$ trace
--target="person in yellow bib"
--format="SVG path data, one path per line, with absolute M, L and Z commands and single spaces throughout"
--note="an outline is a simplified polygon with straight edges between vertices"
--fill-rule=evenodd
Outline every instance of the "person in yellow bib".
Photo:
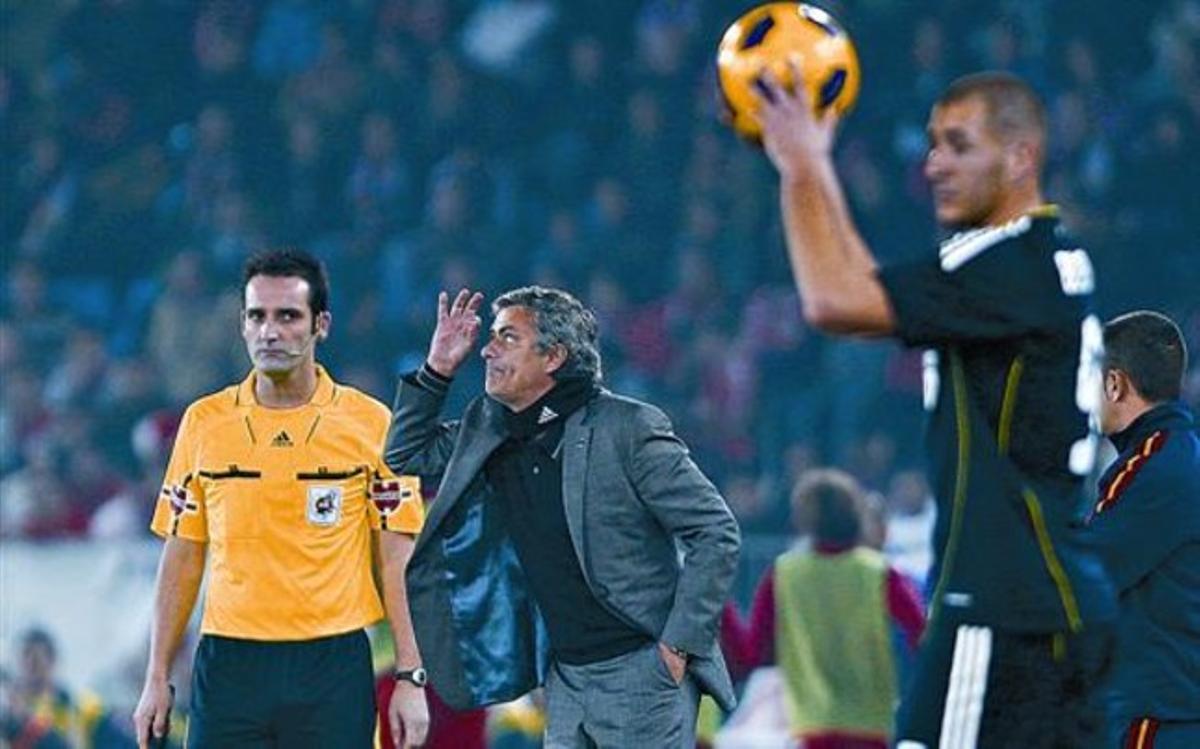
M 371 747 L 376 729 L 371 653 L 364 628 L 387 615 L 395 647 L 398 683 L 387 709 L 391 732 L 408 746 L 421 746 L 429 725 L 423 671 L 413 635 L 404 586 L 405 568 L 424 518 L 418 478 L 394 475 L 381 458 L 390 416 L 387 407 L 355 389 L 338 384 L 316 361 L 315 350 L 331 329 L 328 280 L 322 263 L 302 251 L 277 249 L 249 259 L 243 273 L 242 335 L 254 367 L 243 382 L 193 402 L 183 417 L 152 522 L 152 530 L 165 540 L 157 578 L 148 668 L 134 719 L 140 747 L 165 733 L 171 700 L 168 673 L 194 606 L 207 566 L 208 582 L 192 679 L 187 747 Z M 377 540 L 382 601 L 372 573 L 373 545 Z
M 879 552 L 864 543 L 867 495 L 853 476 L 836 469 L 818 469 L 801 476 L 793 492 L 794 526 L 811 542 L 782 554 L 763 575 L 756 590 L 748 622 L 742 620 L 731 602 L 722 611 L 721 643 L 733 673 L 739 677 L 760 666 L 777 664 L 784 686 L 784 710 L 791 734 L 808 749 L 886 749 L 890 744 L 903 669 L 911 662 L 926 621 L 918 594 Z

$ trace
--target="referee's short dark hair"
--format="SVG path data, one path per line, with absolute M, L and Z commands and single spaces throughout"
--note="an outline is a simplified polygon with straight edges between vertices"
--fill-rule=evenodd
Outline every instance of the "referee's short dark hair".
M 1183 376 L 1187 366 L 1187 350 L 1181 331 L 1169 317 L 1154 311 L 1140 310 L 1115 317 L 1104 326 L 1105 370 L 1121 370 L 1127 375 L 1140 396 L 1150 403 L 1158 403 L 1180 398 Z
M 242 277 L 242 303 L 244 304 L 246 287 L 254 276 L 283 277 L 299 277 L 306 281 L 309 287 L 309 305 L 315 322 L 317 316 L 329 309 L 329 285 L 328 276 L 324 265 L 321 261 L 305 251 L 292 248 L 285 248 L 262 251 L 250 257 L 244 265 Z

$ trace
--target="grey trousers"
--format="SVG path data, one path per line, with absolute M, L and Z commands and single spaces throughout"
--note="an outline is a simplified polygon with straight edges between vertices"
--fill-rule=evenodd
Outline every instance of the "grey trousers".
M 553 662 L 546 683 L 547 720 L 543 749 L 694 749 L 699 690 L 691 675 L 686 673 L 681 684 L 675 683 L 662 659 L 656 642 L 608 660 L 582 665 Z

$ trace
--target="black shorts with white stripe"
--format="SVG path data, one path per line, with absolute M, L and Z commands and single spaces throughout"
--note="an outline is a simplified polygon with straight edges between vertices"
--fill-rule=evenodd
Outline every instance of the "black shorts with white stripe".
M 1016 747 L 1020 749 L 1069 749 L 1103 746 L 1107 727 L 1099 687 L 1111 667 L 1114 639 L 1111 625 L 1096 625 L 1080 633 L 1018 633 L 943 619 L 931 624 L 898 715 L 897 749 L 984 749 Z

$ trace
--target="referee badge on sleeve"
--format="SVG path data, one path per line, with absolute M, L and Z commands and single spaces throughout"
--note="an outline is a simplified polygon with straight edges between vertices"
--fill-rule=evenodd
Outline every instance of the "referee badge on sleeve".
M 161 496 L 167 499 L 172 514 L 176 522 L 183 514 L 197 512 L 198 506 L 191 493 L 185 486 L 191 477 L 189 476 L 183 483 L 165 485 L 161 491 Z
M 179 534 L 181 522 L 185 514 L 196 514 L 199 510 L 199 505 L 187 487 L 192 478 L 189 474 L 180 484 L 168 484 L 163 486 L 159 497 L 166 500 L 171 513 L 171 523 L 168 531 L 170 535 L 175 536 Z
M 403 502 L 415 500 L 415 495 L 411 481 L 407 482 L 399 478 L 375 478 L 371 483 L 370 497 L 382 519 L 384 528 L 387 528 L 387 521 L 390 515 L 396 512 Z
M 307 518 L 309 523 L 316 526 L 326 527 L 335 525 L 340 519 L 342 514 L 343 496 L 342 488 L 337 486 L 312 486 L 308 488 L 307 503 Z

